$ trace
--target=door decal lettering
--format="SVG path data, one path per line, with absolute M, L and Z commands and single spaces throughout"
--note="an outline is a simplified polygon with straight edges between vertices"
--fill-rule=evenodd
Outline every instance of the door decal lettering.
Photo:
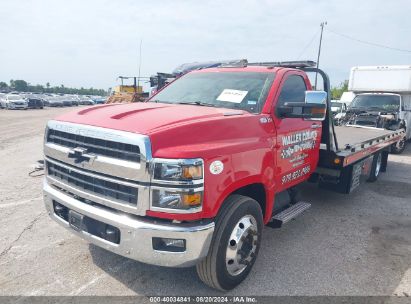
M 318 132 L 315 130 L 307 130 L 298 132 L 282 136 L 281 140 L 282 146 L 280 155 L 282 159 L 287 159 L 293 157 L 293 159 L 289 162 L 295 162 L 298 153 L 308 150 L 314 149 L 318 135 Z M 304 158 L 307 156 L 300 156 Z M 300 155 L 304 155 L 302 152 Z

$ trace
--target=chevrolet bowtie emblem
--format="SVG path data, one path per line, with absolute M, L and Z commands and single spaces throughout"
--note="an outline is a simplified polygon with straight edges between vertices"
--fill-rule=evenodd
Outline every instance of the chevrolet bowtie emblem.
M 94 160 L 96 156 L 91 154 L 86 153 L 88 152 L 87 148 L 77 147 L 69 151 L 68 156 L 69 158 L 73 158 L 75 163 L 80 163 L 84 161 L 88 161 L 86 162 L 92 161 Z

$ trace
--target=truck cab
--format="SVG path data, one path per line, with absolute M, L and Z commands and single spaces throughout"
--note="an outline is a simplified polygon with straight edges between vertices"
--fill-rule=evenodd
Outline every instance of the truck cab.
M 130 104 L 109 104 L 91 107 L 62 115 L 49 122 L 46 129 L 44 149 L 46 172 L 43 187 L 46 208 L 52 219 L 84 239 L 113 252 L 145 263 L 171 267 L 196 266 L 200 279 L 215 289 L 230 290 L 242 282 L 251 270 L 260 249 L 263 226 L 278 228 L 309 208 L 310 204 L 298 198 L 297 185 L 309 179 L 320 180 L 323 187 L 329 187 L 346 194 L 357 188 L 362 175 L 375 181 L 380 171 L 385 171 L 387 156 L 386 149 L 402 135 L 398 132 L 378 131 L 370 134 L 368 130 L 361 128 L 358 142 L 344 142 L 342 149 L 338 147 L 337 136 L 351 134 L 358 129 L 334 130 L 330 113 L 329 86 L 328 76 L 322 71 L 311 67 L 316 63 L 308 62 L 246 64 L 243 60 L 240 64 L 195 70 L 182 75 L 159 91 L 146 102 Z M 325 91 L 312 91 L 307 72 L 318 72 L 323 78 Z

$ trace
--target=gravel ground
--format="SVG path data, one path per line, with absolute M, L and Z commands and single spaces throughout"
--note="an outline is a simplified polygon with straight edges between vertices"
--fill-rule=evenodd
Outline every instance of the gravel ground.
M 308 184 L 303 186 L 303 194 L 306 200 L 312 203 L 312 208 L 303 215 L 279 230 L 265 229 L 259 257 L 253 271 L 245 282 L 229 294 L 234 295 L 392 295 L 411 296 L 411 143 L 403 155 L 390 155 L 388 171 L 374 184 L 366 184 L 352 195 L 341 195 L 317 189 L 315 185 Z M 0 295 L 200 295 L 221 294 L 203 285 L 197 277 L 194 268 L 178 270 L 146 265 L 113 254 L 77 238 L 55 223 L 47 216 L 42 202 L 41 177 L 32 178 L 28 176 L 35 162 L 42 158 L 42 146 L 44 126 L 47 120 L 68 109 L 47 109 L 41 110 L 15 111 L 0 110 Z

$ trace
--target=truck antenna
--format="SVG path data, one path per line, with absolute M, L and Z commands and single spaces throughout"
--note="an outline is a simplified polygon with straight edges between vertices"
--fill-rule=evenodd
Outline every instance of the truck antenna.
M 318 69 L 319 67 L 320 59 L 320 55 L 321 51 L 322 41 L 324 26 L 327 25 L 327 21 L 320 23 L 321 29 L 320 40 L 319 45 L 317 59 L 317 64 L 316 68 Z M 316 71 L 315 76 L 315 90 L 317 90 L 317 78 L 318 74 Z
M 142 55 L 142 39 L 140 40 L 139 55 L 139 63 L 138 74 L 137 89 L 139 88 L 140 78 L 141 67 Z

